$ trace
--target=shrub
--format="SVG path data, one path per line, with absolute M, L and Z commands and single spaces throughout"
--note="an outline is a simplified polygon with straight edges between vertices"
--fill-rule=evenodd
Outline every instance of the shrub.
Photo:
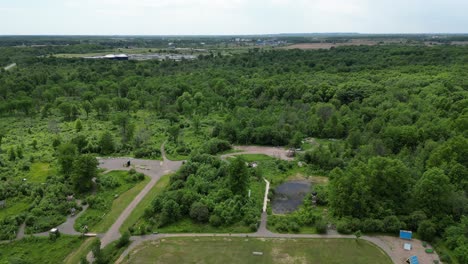
M 203 148 L 202 151 L 209 154 L 214 155 L 220 152 L 222 152 L 231 149 L 231 146 L 229 142 L 225 140 L 222 140 L 217 138 L 213 138 L 206 142 L 206 143 Z
M 209 223 L 213 226 L 216 227 L 220 226 L 222 223 L 222 222 L 221 218 L 217 215 L 211 215 L 209 219 Z
M 120 248 L 124 247 L 129 244 L 130 240 L 130 234 L 127 230 L 127 232 L 124 232 L 124 233 L 119 239 L 116 245 L 119 249 Z
M 429 241 L 429 242 L 433 240 L 436 234 L 436 227 L 434 223 L 432 221 L 428 220 L 423 220 L 425 221 L 421 221 L 418 227 L 417 231 L 420 236 L 422 240 Z
M 383 224 L 385 229 L 384 231 L 391 233 L 395 233 L 399 231 L 401 227 L 401 224 L 399 219 L 395 216 L 388 216 L 383 219 Z
M 318 234 L 326 234 L 327 232 L 327 223 L 324 219 L 320 219 L 322 220 L 317 221 L 315 225 L 316 229 Z

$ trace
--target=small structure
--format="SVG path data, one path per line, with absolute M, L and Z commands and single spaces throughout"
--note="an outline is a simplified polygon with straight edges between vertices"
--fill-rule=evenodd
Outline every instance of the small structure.
M 412 256 L 406 260 L 406 263 L 411 264 L 419 264 L 419 261 L 417 256 Z
M 250 162 L 249 164 L 248 162 L 248 167 L 255 168 L 258 166 L 257 162 Z
M 70 202 L 74 200 L 74 196 L 72 195 L 68 195 L 66 199 L 67 199 L 68 202 Z
M 296 150 L 293 148 L 291 148 L 286 151 L 286 156 L 289 157 L 294 157 L 296 153 Z
M 412 239 L 412 231 L 400 230 L 400 237 L 401 239 L 410 240 Z
M 412 247 L 413 246 L 409 243 L 404 243 L 404 248 L 403 246 L 404 250 L 410 251 Z
M 6 200 L 1 200 L 0 203 L 0 208 L 5 208 L 6 206 Z

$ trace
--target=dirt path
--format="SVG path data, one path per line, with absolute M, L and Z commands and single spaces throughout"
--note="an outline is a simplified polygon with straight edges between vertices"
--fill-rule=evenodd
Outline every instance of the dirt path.
M 234 146 L 234 150 L 237 150 L 241 152 L 231 153 L 225 154 L 220 156 L 222 159 L 226 159 L 228 157 L 245 154 L 262 154 L 270 156 L 276 158 L 284 160 L 293 160 L 293 158 L 286 155 L 288 150 L 281 147 L 254 146 Z

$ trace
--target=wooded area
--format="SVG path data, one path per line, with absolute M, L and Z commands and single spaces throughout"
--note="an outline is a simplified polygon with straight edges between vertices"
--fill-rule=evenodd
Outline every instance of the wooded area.
M 181 170 L 172 177 L 168 189 L 155 199 L 144 215 L 160 227 L 184 217 L 217 226 L 241 223 L 254 229 L 260 214 L 258 202 L 247 198 L 247 185 L 257 176 L 248 171 L 241 157 L 226 163 L 214 155 L 229 149 L 231 144 L 246 144 L 301 147 L 305 138 L 333 139 L 330 144 L 313 146 L 298 157 L 313 174 L 329 176 L 329 187 L 319 189 L 319 195 L 336 220 L 338 231 L 349 234 L 357 231 L 394 233 L 401 229 L 415 230 L 423 240 L 431 241 L 437 238 L 443 241 L 460 263 L 468 263 L 468 197 L 468 48 L 461 46 L 421 46 L 384 45 L 333 48 L 329 50 L 251 50 L 247 53 L 229 56 L 213 53 L 192 61 L 117 61 L 31 57 L 22 60 L 14 70 L 0 72 L 0 199 L 13 204 L 26 204 L 0 214 L 0 239 L 12 238 L 21 223 L 26 222 L 28 232 L 42 232 L 63 222 L 70 209 L 80 207 L 63 199 L 68 195 L 74 194 L 85 199 L 92 188 L 91 179 L 97 176 L 95 155 L 130 155 L 157 159 L 161 157 L 160 146 L 166 139 L 168 156 L 188 160 Z M 33 48 L 1 47 L 2 62 L 7 62 L 6 57 L 41 55 Z M 50 164 L 57 171 L 50 171 L 36 183 L 28 178 L 32 165 L 39 162 Z M 61 47 L 49 47 L 47 52 L 61 51 Z M 95 48 L 84 45 L 87 53 Z

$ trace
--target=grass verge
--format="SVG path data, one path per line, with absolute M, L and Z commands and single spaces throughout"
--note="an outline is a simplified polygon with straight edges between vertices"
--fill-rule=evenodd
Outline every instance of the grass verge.
M 139 224 L 141 224 L 141 218 L 143 217 L 145 209 L 149 207 L 156 196 L 163 191 L 163 190 L 169 183 L 170 178 L 171 174 L 165 175 L 160 178 L 156 184 L 144 198 L 140 202 L 130 215 L 124 222 L 119 231 L 122 233 L 128 230 L 130 227 L 135 226 L 135 228 L 139 228 Z
M 79 248 L 78 248 L 72 252 L 65 258 L 64 263 L 73 264 L 80 263 L 81 259 L 87 255 L 91 250 L 92 245 L 95 240 L 97 240 L 98 239 L 94 237 L 92 238 L 88 238 L 81 244 Z

